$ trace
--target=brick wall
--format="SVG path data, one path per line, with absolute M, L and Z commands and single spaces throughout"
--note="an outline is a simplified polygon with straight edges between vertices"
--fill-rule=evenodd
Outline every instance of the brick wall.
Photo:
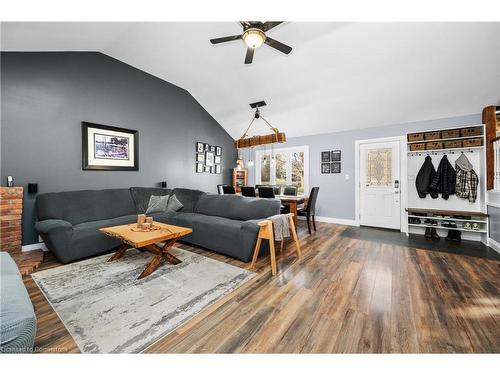
M 22 217 L 23 195 L 23 187 L 0 187 L 0 250 L 12 252 L 21 250 L 22 232 Z

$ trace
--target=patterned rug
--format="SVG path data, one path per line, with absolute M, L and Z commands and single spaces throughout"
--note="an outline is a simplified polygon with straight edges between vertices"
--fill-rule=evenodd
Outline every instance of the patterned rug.
M 81 351 L 85 353 L 136 353 L 141 352 L 212 304 L 254 277 L 255 273 L 184 250 L 173 248 L 171 253 L 183 261 L 179 265 L 163 264 L 149 276 L 140 280 L 136 280 L 151 258 L 152 254 L 135 250 L 128 250 L 124 257 L 114 262 L 106 262 L 111 255 L 105 255 L 32 274 L 33 278 L 76 342 Z

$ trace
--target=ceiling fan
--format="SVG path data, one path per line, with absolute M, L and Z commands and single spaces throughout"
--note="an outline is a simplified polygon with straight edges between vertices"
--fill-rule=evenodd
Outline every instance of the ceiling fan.
M 212 39 L 209 41 L 213 44 L 217 44 L 230 41 L 238 40 L 242 39 L 247 46 L 247 50 L 245 58 L 245 64 L 251 64 L 253 59 L 254 51 L 264 43 L 272 47 L 285 54 L 289 54 L 291 52 L 292 48 L 278 41 L 267 36 L 266 33 L 267 32 L 284 21 L 268 21 L 264 22 L 254 21 L 239 21 L 243 28 L 243 33 L 239 35 L 235 35 L 231 36 Z

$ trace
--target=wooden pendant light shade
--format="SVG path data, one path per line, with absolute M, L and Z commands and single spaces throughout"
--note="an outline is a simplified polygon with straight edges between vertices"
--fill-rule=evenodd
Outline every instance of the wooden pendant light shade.
M 259 102 L 250 104 L 251 108 L 256 108 L 256 111 L 254 117 L 247 128 L 245 132 L 239 139 L 235 140 L 234 145 L 236 149 L 242 148 L 253 147 L 261 145 L 276 143 L 282 143 L 286 142 L 286 137 L 285 133 L 281 132 L 276 128 L 271 125 L 267 120 L 263 118 L 259 111 L 259 106 L 264 106 L 267 104 L 263 101 Z M 274 133 L 264 135 L 249 137 L 247 135 L 250 128 L 254 121 L 259 118 L 263 120 L 270 128 Z

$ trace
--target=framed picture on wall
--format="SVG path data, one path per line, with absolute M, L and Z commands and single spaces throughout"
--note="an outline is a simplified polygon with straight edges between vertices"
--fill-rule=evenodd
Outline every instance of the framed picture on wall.
M 220 146 L 216 146 L 216 150 L 215 151 L 217 156 L 221 156 L 222 154 L 222 148 Z
M 204 165 L 200 163 L 197 163 L 196 166 L 196 173 L 202 173 L 204 170 Z
M 196 157 L 196 161 L 199 162 L 204 162 L 205 160 L 205 154 L 197 154 Z
M 339 150 L 333 150 L 335 151 L 331 151 L 331 161 L 334 162 L 340 162 L 341 160 L 341 151 Z
M 331 173 L 341 173 L 341 163 L 339 162 L 334 162 L 332 163 L 331 164 L 331 168 L 330 166 Z
M 207 143 L 205 143 L 205 148 L 204 149 L 205 151 L 209 151 L 210 145 Z
M 215 172 L 216 174 L 220 174 L 221 172 L 221 165 L 215 165 Z
M 105 125 L 96 124 L 87 122 L 82 122 L 82 170 L 89 170 L 128 171 L 137 171 L 139 168 L 139 144 L 138 131 L 134 130 Z
M 204 143 L 200 142 L 196 142 L 196 151 L 197 153 L 201 153 L 204 152 L 204 147 L 205 149 Z
M 210 168 L 212 167 L 208 166 L 205 165 L 204 167 L 204 171 L 208 173 L 210 173 Z
M 321 162 L 323 163 L 332 161 L 331 160 L 331 155 L 330 151 L 323 151 L 325 152 L 321 152 Z
M 213 152 L 209 151 L 205 153 L 205 165 L 211 167 L 215 164 L 214 162 L 215 156 Z
M 330 170 L 331 170 L 330 167 L 330 163 L 321 163 L 321 173 L 323 174 L 327 174 L 331 173 Z
M 221 157 L 219 156 L 215 156 L 214 160 L 215 164 L 221 164 Z

